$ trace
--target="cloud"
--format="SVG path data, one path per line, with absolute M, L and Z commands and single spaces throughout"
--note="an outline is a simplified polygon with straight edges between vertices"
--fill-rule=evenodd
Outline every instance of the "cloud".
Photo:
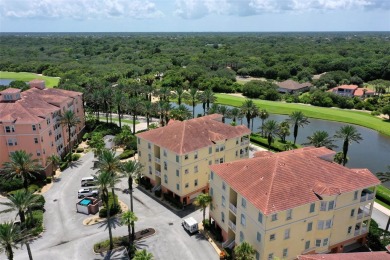
M 176 7 L 175 14 L 185 19 L 194 19 L 206 16 L 210 14 L 231 15 L 246 16 L 253 15 L 257 15 L 265 13 L 297 12 L 312 11 L 346 10 L 359 9 L 390 9 L 390 0 L 176 0 Z
M 161 17 L 165 15 L 161 11 L 157 9 L 155 3 L 148 0 L 67 0 L 0 0 L 0 16 L 12 18 L 45 18 L 49 19 L 68 18 L 81 20 L 92 19 L 96 19 L 119 17 L 126 17 L 138 19 Z

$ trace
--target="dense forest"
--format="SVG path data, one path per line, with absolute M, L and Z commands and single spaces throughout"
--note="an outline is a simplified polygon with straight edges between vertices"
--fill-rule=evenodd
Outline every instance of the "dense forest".
M 328 72 L 313 82 L 318 89 L 315 100 L 319 101 L 315 105 L 376 110 L 377 100 L 364 104 L 358 100 L 341 100 L 333 95 L 324 91 L 339 84 L 355 84 L 361 86 L 367 82 L 375 84 L 379 94 L 385 94 L 389 87 L 390 73 L 390 33 L 384 33 L 119 33 L 29 34 L 4 34 L 0 35 L 0 71 L 23 71 L 61 77 L 60 87 L 84 91 L 94 85 L 108 85 L 127 81 L 143 79 L 146 85 L 157 84 L 161 87 L 188 89 L 192 87 L 201 90 L 210 88 L 215 92 L 240 92 L 249 93 L 248 89 L 257 89 L 253 97 L 274 100 L 284 99 L 288 102 L 314 103 L 313 98 L 305 96 L 301 99 L 297 96 L 283 97 L 275 91 L 273 80 L 283 81 L 290 78 L 301 82 L 312 81 L 312 76 Z M 243 85 L 236 82 L 236 76 L 245 77 L 249 76 L 268 79 L 267 85 L 260 82 Z M 155 81 L 156 77 L 163 80 Z M 326 98 L 325 104 L 320 103 Z

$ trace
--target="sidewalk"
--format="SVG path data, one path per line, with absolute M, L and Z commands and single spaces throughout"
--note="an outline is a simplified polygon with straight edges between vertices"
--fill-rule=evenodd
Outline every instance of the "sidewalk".
M 373 204 L 374 208 L 375 208 L 388 216 L 390 216 L 390 210 L 383 206 L 378 203 L 374 202 L 374 206 Z

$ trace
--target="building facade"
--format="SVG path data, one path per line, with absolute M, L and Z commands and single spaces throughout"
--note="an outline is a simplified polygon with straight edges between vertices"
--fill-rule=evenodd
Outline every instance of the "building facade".
M 33 155 L 32 159 L 38 159 L 42 166 L 46 167 L 46 174 L 52 170 L 47 168 L 48 162 L 47 158 L 52 155 L 62 156 L 68 144 L 68 130 L 66 126 L 60 124 L 59 118 L 66 110 L 72 110 L 81 121 L 79 125 L 71 128 L 71 141 L 72 143 L 83 130 L 85 126 L 82 93 L 58 89 L 48 89 L 44 87 L 44 81 L 33 80 L 29 90 L 22 92 L 18 89 L 10 88 L 4 90 L 0 92 L 0 165 L 9 160 L 9 155 L 18 150 L 23 150 Z
M 202 192 L 208 192 L 209 169 L 209 165 L 222 163 L 244 158 L 248 158 L 249 138 L 250 130 L 244 126 L 233 126 L 225 124 L 221 122 L 221 116 L 215 114 L 181 122 L 177 121 L 170 123 L 166 126 L 138 134 L 137 135 L 139 161 L 144 165 L 144 177 L 154 186 L 153 190 L 161 189 L 163 193 L 167 193 L 171 195 L 179 201 L 185 204 L 191 203 L 194 198 Z
M 273 154 L 269 152 L 258 152 L 254 158 L 211 166 L 210 181 L 210 193 L 213 199 L 210 209 L 210 220 L 221 233 L 225 247 L 232 247 L 245 241 L 251 244 L 256 250 L 256 259 L 273 259 L 277 257 L 281 259 L 296 259 L 298 255 L 318 253 L 343 252 L 343 248 L 353 243 L 363 243 L 368 232 L 375 195 L 376 187 L 380 182 L 373 174 L 366 169 L 349 169 L 338 164 L 332 162 L 334 152 L 325 148 L 308 147 L 300 149 Z

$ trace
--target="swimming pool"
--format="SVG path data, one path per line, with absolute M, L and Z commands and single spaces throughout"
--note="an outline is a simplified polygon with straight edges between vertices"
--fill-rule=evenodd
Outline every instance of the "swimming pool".
M 84 198 L 86 199 L 81 200 L 79 203 L 80 205 L 87 206 L 92 203 L 92 200 L 90 199 Z

